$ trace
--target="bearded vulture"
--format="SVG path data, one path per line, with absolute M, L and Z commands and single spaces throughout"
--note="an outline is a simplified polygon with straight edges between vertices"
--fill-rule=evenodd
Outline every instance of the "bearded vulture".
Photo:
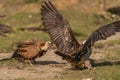
M 57 51 L 55 53 L 62 57 L 62 58 L 66 60 L 70 63 L 71 63 L 71 65 L 77 68 L 78 67 L 82 68 L 87 67 L 89 69 L 93 68 L 92 67 L 89 60 L 89 56 L 90 56 L 92 51 L 91 50 L 91 46 L 93 46 L 95 42 L 97 42 L 99 40 L 104 40 L 108 37 L 113 36 L 111 35 L 115 35 L 116 32 L 120 32 L 120 21 L 117 21 L 103 26 L 94 31 L 88 38 L 85 42 L 84 44 L 79 44 L 75 37 L 74 36 L 69 24 L 69 23 L 58 11 L 55 7 L 50 1 L 46 1 L 41 7 L 41 12 L 42 18 L 41 16 L 42 22 L 43 27 L 44 25 L 44 31 L 48 33 L 51 38 L 53 42 L 56 46 L 57 47 Z

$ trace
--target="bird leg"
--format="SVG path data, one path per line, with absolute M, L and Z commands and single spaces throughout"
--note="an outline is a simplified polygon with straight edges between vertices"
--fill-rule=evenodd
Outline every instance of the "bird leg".
M 92 70 L 92 66 L 89 59 L 88 59 L 84 61 L 85 65 L 85 67 L 86 67 L 90 70 Z
M 29 59 L 25 59 L 24 61 L 26 64 L 30 64 L 30 66 L 34 66 L 33 65 Z
M 79 65 L 81 69 L 85 68 L 85 61 L 81 61 L 79 64 Z
M 79 63 L 73 62 L 71 62 L 67 60 L 69 62 L 70 62 L 72 67 L 75 68 L 80 68 L 79 65 Z
M 77 62 L 71 62 L 71 64 L 74 68 L 78 68 L 82 69 L 86 67 L 90 70 L 92 70 L 92 66 L 89 59 L 86 59 L 88 60 Z
M 30 60 L 35 64 L 37 63 L 35 60 L 35 59 Z

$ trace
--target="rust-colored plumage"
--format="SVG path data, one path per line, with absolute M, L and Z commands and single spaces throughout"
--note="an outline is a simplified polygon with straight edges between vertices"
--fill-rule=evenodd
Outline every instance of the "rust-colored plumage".
M 44 2 L 43 6 L 42 4 L 41 13 L 42 17 L 41 20 L 42 18 L 42 23 L 44 27 L 44 31 L 48 33 L 50 36 L 52 40 L 55 44 L 57 48 L 57 51 L 55 53 L 63 57 L 63 59 L 65 59 L 69 62 L 75 67 L 79 67 L 80 66 L 81 68 L 86 67 L 91 68 L 91 65 L 89 61 L 89 56 L 90 56 L 92 51 L 91 50 L 91 46 L 93 46 L 96 41 L 100 40 L 104 40 L 108 37 L 110 37 L 110 36 L 115 34 L 116 32 L 120 32 L 120 21 L 117 21 L 106 25 L 101 27 L 95 31 L 93 33 L 85 42 L 84 44 L 79 44 L 75 38 L 68 22 L 57 10 L 53 4 L 49 1 L 48 2 Z
M 47 42 L 41 41 L 37 39 L 33 39 L 33 40 L 22 41 L 18 43 L 18 44 L 17 48 L 13 54 L 12 58 L 16 58 L 16 59 L 24 61 L 26 63 L 30 63 L 30 65 L 32 60 L 35 64 L 36 63 L 35 60 L 37 57 L 40 57 L 44 55 L 48 49 L 50 44 L 50 43 L 48 40 Z

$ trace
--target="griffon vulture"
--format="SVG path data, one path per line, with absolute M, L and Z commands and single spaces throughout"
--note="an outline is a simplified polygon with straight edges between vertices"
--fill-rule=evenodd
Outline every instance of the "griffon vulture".
M 15 51 L 12 56 L 12 58 L 14 58 L 22 61 L 26 63 L 28 63 L 32 65 L 31 62 L 32 60 L 35 64 L 36 63 L 35 59 L 38 57 L 40 57 L 44 55 L 48 49 L 50 45 L 51 42 L 50 41 L 46 41 L 46 42 L 36 39 L 34 39 L 32 40 L 22 41 L 18 43 L 17 49 Z

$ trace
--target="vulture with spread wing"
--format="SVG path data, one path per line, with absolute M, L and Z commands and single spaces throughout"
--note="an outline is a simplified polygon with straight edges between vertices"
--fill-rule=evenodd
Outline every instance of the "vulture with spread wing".
M 14 58 L 18 60 L 22 61 L 26 63 L 28 63 L 32 65 L 31 61 L 34 61 L 32 62 L 36 63 L 35 59 L 38 57 L 40 57 L 44 55 L 48 49 L 50 45 L 51 42 L 49 41 L 45 42 L 37 39 L 31 39 L 33 40 L 22 41 L 18 43 L 17 48 L 13 54 L 11 58 Z
M 48 2 L 44 2 L 44 3 L 41 7 L 42 23 L 44 27 L 44 31 L 48 33 L 52 40 L 55 44 L 57 48 L 57 51 L 55 53 L 62 57 L 64 59 L 71 63 L 74 67 L 82 67 L 80 68 L 86 67 L 90 69 L 91 67 L 91 65 L 89 61 L 89 57 L 91 54 L 91 46 L 93 46 L 96 41 L 100 40 L 104 40 L 108 37 L 110 37 L 110 36 L 115 34 L 116 32 L 120 32 L 120 21 L 117 21 L 106 25 L 101 27 L 92 33 L 92 35 L 90 35 L 90 37 L 86 40 L 84 44 L 79 44 L 75 37 L 74 36 L 69 24 L 69 23 L 58 11 L 53 4 L 49 1 Z

